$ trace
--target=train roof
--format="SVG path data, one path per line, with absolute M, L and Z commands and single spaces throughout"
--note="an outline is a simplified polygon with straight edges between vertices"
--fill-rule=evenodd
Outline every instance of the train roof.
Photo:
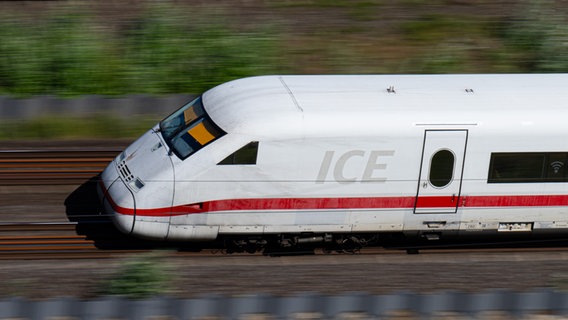
M 407 128 L 423 125 L 513 125 L 530 122 L 544 125 L 561 119 L 565 121 L 568 115 L 568 96 L 565 92 L 568 82 L 568 74 L 498 74 L 492 75 L 323 75 L 301 76 L 263 76 L 240 79 L 220 85 L 204 93 L 203 98 L 204 106 L 215 123 L 229 133 L 248 135 L 263 138 L 291 138 L 363 135 L 373 135 L 395 130 L 399 133 Z

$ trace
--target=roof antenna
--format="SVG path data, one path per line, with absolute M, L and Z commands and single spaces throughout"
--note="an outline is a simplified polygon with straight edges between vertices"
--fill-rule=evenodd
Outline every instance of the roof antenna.
M 387 92 L 390 93 L 396 93 L 394 86 L 390 86 L 387 88 Z

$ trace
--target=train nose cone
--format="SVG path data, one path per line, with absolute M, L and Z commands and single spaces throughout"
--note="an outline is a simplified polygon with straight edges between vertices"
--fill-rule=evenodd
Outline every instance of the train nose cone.
M 133 231 L 135 218 L 136 208 L 134 196 L 130 190 L 119 177 L 112 174 L 109 176 L 108 171 L 112 171 L 107 168 L 101 176 L 99 195 L 102 201 L 105 214 L 110 214 L 112 220 L 119 230 L 126 233 L 130 233 Z

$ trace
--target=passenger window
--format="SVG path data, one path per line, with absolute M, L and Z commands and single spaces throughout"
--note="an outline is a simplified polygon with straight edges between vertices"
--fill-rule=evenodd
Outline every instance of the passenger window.
M 256 164 L 258 151 L 258 142 L 250 142 L 250 143 L 236 151 L 217 164 L 222 165 L 252 165 Z
M 436 152 L 432 158 L 430 165 L 430 169 L 429 180 L 432 185 L 439 188 L 447 186 L 451 181 L 453 177 L 454 165 L 455 159 L 454 155 L 451 151 L 447 150 L 441 150 Z
M 565 165 L 568 160 L 568 153 L 562 152 L 529 153 L 492 153 L 490 163 L 488 179 L 488 183 L 519 183 L 542 182 L 568 182 L 567 170 L 565 170 Z

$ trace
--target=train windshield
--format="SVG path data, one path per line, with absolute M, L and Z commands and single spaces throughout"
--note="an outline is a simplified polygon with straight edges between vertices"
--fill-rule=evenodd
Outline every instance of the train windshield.
M 201 99 L 201 96 L 185 105 L 162 121 L 160 123 L 160 130 L 166 142 L 172 151 L 182 160 L 188 157 L 202 148 L 225 134 L 225 132 L 215 125 L 205 112 Z

